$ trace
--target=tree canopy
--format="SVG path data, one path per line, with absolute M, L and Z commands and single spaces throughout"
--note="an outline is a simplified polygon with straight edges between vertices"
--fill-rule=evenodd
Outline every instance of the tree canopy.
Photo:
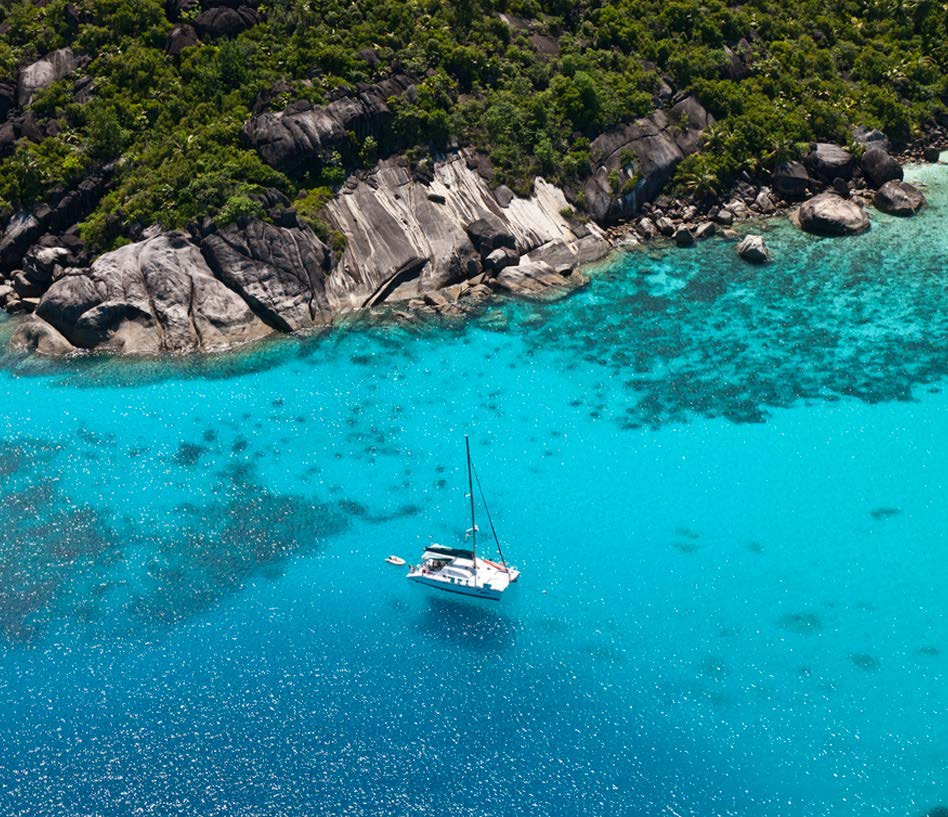
M 350 168 L 330 161 L 318 178 L 290 178 L 265 164 L 245 139 L 241 129 L 254 110 L 277 110 L 298 99 L 322 104 L 340 87 L 406 72 L 416 79 L 417 96 L 391 101 L 401 142 L 436 151 L 453 143 L 476 146 L 489 156 L 499 179 L 523 190 L 537 173 L 567 184 L 589 172 L 589 143 L 598 133 L 651 112 L 671 90 L 693 92 L 717 119 L 702 147 L 681 169 L 682 176 L 722 185 L 743 169 L 755 170 L 794 156 L 808 140 L 849 141 L 854 124 L 881 128 L 893 139 L 907 139 L 944 110 L 948 94 L 948 5 L 933 0 L 752 0 L 733 5 L 721 0 L 269 0 L 259 6 L 260 21 L 233 37 L 206 38 L 173 57 L 165 49 L 172 27 L 193 20 L 201 8 L 195 3 L 152 0 L 51 0 L 44 4 L 0 1 L 0 77 L 14 83 L 20 68 L 65 45 L 90 58 L 79 73 L 92 78 L 92 93 L 76 96 L 73 74 L 37 93 L 30 105 L 44 138 L 21 138 L 0 164 L 0 195 L 7 210 L 32 206 L 56 187 L 71 185 L 92 167 L 118 159 L 114 186 L 83 226 L 85 236 L 100 247 L 117 239 L 115 223 L 177 227 L 207 215 L 224 220 L 255 210 L 254 193 L 268 186 L 313 200 L 312 191 L 340 185 Z M 366 143 L 355 154 L 363 165 L 375 162 L 378 144 Z

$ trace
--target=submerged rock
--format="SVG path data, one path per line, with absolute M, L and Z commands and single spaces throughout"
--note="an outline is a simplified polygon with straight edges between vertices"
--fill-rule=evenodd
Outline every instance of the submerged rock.
M 753 234 L 748 234 L 738 244 L 736 249 L 740 257 L 752 263 L 764 263 L 770 260 L 770 252 L 762 236 Z
M 869 228 L 869 219 L 865 209 L 853 201 L 844 199 L 834 193 L 824 192 L 806 201 L 799 209 L 797 216 L 801 228 L 808 232 L 821 235 L 836 236 L 860 233 Z
M 912 184 L 899 180 L 889 180 L 875 192 L 873 199 L 874 206 L 881 211 L 895 216 L 912 216 L 926 204 L 926 200 L 921 191 Z
M 70 269 L 51 285 L 39 304 L 36 314 L 53 327 L 75 347 L 87 349 L 100 349 L 128 354 L 178 353 L 196 351 L 215 351 L 265 336 L 271 331 L 250 309 L 240 296 L 214 277 L 197 247 L 179 235 L 171 234 L 128 245 L 100 257 L 89 269 Z

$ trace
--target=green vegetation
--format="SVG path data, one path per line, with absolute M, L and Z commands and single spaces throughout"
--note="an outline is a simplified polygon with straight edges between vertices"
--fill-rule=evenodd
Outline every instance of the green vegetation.
M 302 191 L 300 212 L 318 228 L 318 205 L 349 171 L 338 155 L 317 179 L 291 179 L 267 166 L 245 142 L 241 128 L 262 98 L 275 110 L 298 98 L 323 103 L 337 87 L 402 71 L 419 78 L 417 98 L 393 100 L 395 133 L 403 142 L 441 150 L 454 139 L 487 152 L 500 180 L 522 191 L 536 173 L 569 184 L 589 171 L 589 142 L 605 129 L 651 112 L 665 75 L 676 88 L 693 91 L 718 120 L 701 151 L 682 164 L 679 181 L 694 191 L 716 191 L 740 170 L 767 167 L 798 154 L 800 144 L 818 138 L 846 143 L 854 123 L 878 127 L 903 140 L 944 110 L 948 97 L 948 8 L 942 0 L 752 0 L 733 6 L 719 0 L 473 0 L 269 0 L 259 7 L 265 20 L 236 37 L 203 43 L 174 58 L 164 52 L 171 27 L 163 0 L 72 0 L 79 17 L 67 12 L 67 0 L 46 3 L 0 1 L 0 78 L 15 80 L 18 68 L 66 44 L 92 59 L 82 71 L 93 78 L 94 90 L 84 104 L 73 99 L 71 77 L 37 94 L 32 107 L 41 127 L 55 118 L 58 133 L 36 144 L 24 139 L 0 165 L 0 206 L 29 206 L 99 163 L 120 159 L 116 184 L 84 226 L 85 236 L 101 247 L 117 240 L 116 223 L 177 227 L 207 215 L 225 220 L 260 211 L 252 195 L 263 187 L 276 187 L 292 198 Z M 352 153 L 365 166 L 377 160 L 379 144 L 366 139 Z M 733 79 L 725 44 L 749 66 L 747 77 Z

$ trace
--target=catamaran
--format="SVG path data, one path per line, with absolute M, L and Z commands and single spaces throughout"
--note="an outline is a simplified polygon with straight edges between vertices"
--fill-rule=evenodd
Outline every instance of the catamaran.
M 504 590 L 519 578 L 520 571 L 506 564 L 500 544 L 481 486 L 471 459 L 469 437 L 465 435 L 471 526 L 466 536 L 470 538 L 471 548 L 453 548 L 434 543 L 425 548 L 420 565 L 411 565 L 407 578 L 412 581 L 449 592 L 499 601 Z M 477 537 L 478 529 L 475 518 L 475 501 L 473 488 L 476 481 L 488 521 L 500 556 L 498 561 L 487 560 L 477 555 Z

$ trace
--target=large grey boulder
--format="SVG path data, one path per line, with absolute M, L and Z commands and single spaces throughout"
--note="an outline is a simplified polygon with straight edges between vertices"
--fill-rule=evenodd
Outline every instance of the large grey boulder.
M 30 315 L 21 320 L 14 331 L 10 341 L 10 348 L 15 351 L 30 352 L 45 356 L 63 356 L 77 351 L 75 347 L 60 333 L 51 325 L 35 315 Z
M 19 76 L 17 91 L 17 104 L 22 107 L 28 105 L 36 92 L 45 88 L 63 78 L 77 68 L 82 60 L 68 47 L 54 51 L 22 69 Z
M 247 6 L 240 6 L 236 8 L 232 8 L 225 6 L 216 6 L 200 13 L 194 20 L 194 26 L 201 39 L 209 39 L 221 37 L 235 37 L 243 31 L 257 24 L 262 19 L 257 9 Z
M 503 268 L 494 279 L 498 287 L 512 294 L 534 300 L 554 300 L 563 297 L 576 287 L 577 280 L 559 273 L 546 261 L 522 261 L 518 265 Z
M 283 228 L 253 218 L 240 224 L 232 224 L 204 238 L 201 248 L 211 269 L 218 278 L 243 297 L 257 315 L 274 329 L 287 332 L 327 325 L 332 322 L 332 313 L 326 294 L 326 280 L 332 269 L 332 253 L 309 228 Z
M 64 194 L 53 207 L 45 203 L 28 212 L 15 213 L 9 220 L 0 237 L 0 271 L 7 272 L 19 267 L 27 250 L 45 234 L 55 234 L 77 223 L 91 213 L 108 187 L 112 172 L 111 168 L 104 168 L 83 179 L 74 189 Z
M 388 142 L 387 137 L 393 114 L 387 103 L 387 99 L 404 95 L 414 87 L 410 77 L 398 75 L 374 85 L 359 85 L 350 93 L 322 107 L 306 102 L 297 102 L 280 112 L 259 114 L 250 119 L 244 127 L 244 132 L 263 160 L 273 167 L 290 174 L 319 169 L 337 151 L 344 153 L 348 150 L 349 132 L 353 132 L 361 143 L 370 135 L 383 143 Z
M 861 168 L 866 179 L 872 187 L 879 188 L 889 180 L 900 180 L 904 177 L 903 170 L 899 162 L 885 151 L 877 148 L 871 148 L 864 153 L 861 162 Z
M 826 182 L 831 182 L 837 178 L 848 180 L 852 177 L 854 158 L 850 152 L 833 143 L 815 143 L 806 158 L 805 163 L 811 173 Z
M 890 152 L 890 142 L 884 133 L 877 129 L 871 129 L 864 126 L 858 126 L 853 129 L 853 138 L 856 143 L 865 146 L 866 149 L 877 148 L 886 152 Z
M 178 353 L 220 350 L 263 337 L 271 330 L 255 316 L 241 297 L 214 277 L 197 247 L 178 234 L 169 234 L 132 244 L 101 256 L 90 268 L 68 270 L 52 284 L 40 302 L 35 314 L 55 328 L 74 346 L 86 349 L 98 349 L 128 354 Z
M 853 234 L 866 230 L 869 226 L 869 219 L 865 209 L 853 201 L 842 198 L 835 193 L 824 192 L 806 201 L 799 209 L 797 216 L 801 228 L 808 232 L 821 235 L 835 236 Z
M 613 128 L 597 137 L 589 146 L 593 169 L 582 190 L 585 208 L 600 225 L 606 226 L 634 216 L 643 204 L 653 200 L 672 176 L 677 165 L 684 157 L 698 150 L 701 133 L 714 120 L 695 98 L 689 96 L 667 111 L 660 111 L 630 124 Z
M 885 213 L 898 216 L 912 216 L 926 204 L 926 200 L 922 192 L 912 184 L 899 180 L 891 180 L 884 183 L 874 194 L 873 203 L 876 208 Z
M 794 201 L 805 198 L 813 184 L 812 180 L 805 166 L 799 162 L 784 162 L 776 167 L 772 174 L 772 189 L 785 200 Z
M 181 24 L 174 27 L 169 34 L 167 39 L 165 48 L 166 52 L 172 56 L 179 56 L 187 48 L 199 45 L 200 41 L 197 32 L 193 26 L 189 24 Z
M 739 242 L 736 249 L 739 256 L 743 259 L 753 263 L 765 263 L 770 260 L 770 253 L 762 236 L 753 234 L 748 234 Z

